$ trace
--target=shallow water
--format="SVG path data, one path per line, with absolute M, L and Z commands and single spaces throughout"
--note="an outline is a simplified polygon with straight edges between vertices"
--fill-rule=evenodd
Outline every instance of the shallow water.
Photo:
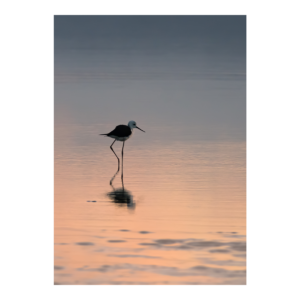
M 246 152 L 245 129 L 245 80 L 244 57 L 236 54 L 231 56 L 226 47 L 225 53 L 206 53 L 194 39 L 187 40 L 193 47 L 174 47 L 173 39 L 152 48 L 150 43 L 125 43 L 115 38 L 94 38 L 91 47 L 82 47 L 84 37 L 77 37 L 81 46 L 72 39 L 61 38 L 58 34 L 56 38 L 55 61 L 55 225 L 54 250 L 55 254 L 54 280 L 56 284 L 246 284 Z M 145 133 L 135 129 L 134 134 L 125 144 L 123 169 L 114 177 L 118 167 L 117 159 L 109 148 L 113 140 L 98 134 L 110 132 L 117 124 L 127 124 L 132 118 Z M 120 158 L 122 143 L 116 142 L 113 147 Z M 211 41 L 202 42 L 208 47 L 212 47 Z M 132 41 L 140 40 L 135 36 Z

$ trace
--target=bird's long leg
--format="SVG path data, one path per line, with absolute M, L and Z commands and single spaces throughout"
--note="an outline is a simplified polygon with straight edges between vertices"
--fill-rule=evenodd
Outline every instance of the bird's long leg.
M 118 160 L 118 169 L 117 173 L 119 171 L 120 165 L 119 159 L 115 152 L 114 151 L 112 147 L 116 140 L 115 140 L 110 147 L 113 152 L 117 158 Z
M 122 184 L 123 184 L 123 153 L 125 142 L 126 141 L 123 141 L 122 154 L 122 176 L 121 174 Z M 123 190 L 124 190 L 124 186 L 123 185 Z

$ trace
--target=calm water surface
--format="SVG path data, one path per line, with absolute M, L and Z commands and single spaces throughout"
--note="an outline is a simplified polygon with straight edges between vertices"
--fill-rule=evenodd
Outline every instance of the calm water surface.
M 58 36 L 56 40 L 55 59 L 55 195 L 54 280 L 56 284 L 246 284 L 246 152 L 245 129 L 245 77 L 244 58 L 237 54 L 231 55 L 228 49 L 223 53 L 210 53 L 206 47 L 213 47 L 209 41 L 199 43 L 189 38 L 180 44 L 180 38 L 151 47 L 152 43 L 126 43 L 106 38 L 105 43 L 94 38 L 88 47 Z M 110 183 L 117 170 L 117 160 L 109 147 L 114 140 L 98 134 L 110 132 L 117 124 L 126 124 L 132 119 L 145 133 L 135 129 L 133 137 L 125 143 L 123 175 L 121 170 Z M 120 158 L 122 143 L 116 142 L 113 147 Z M 192 44 L 191 49 L 181 46 Z

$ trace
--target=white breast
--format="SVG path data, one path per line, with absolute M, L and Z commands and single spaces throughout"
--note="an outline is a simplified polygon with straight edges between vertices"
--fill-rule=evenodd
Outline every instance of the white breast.
M 126 137 L 120 137 L 112 135 L 108 136 L 110 137 L 117 140 L 118 141 L 125 141 L 129 139 L 132 135 L 133 134 L 130 135 Z

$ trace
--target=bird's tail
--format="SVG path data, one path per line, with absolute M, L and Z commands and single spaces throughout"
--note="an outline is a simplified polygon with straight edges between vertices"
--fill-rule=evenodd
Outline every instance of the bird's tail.
M 98 134 L 101 135 L 106 135 L 107 137 L 107 134 Z

